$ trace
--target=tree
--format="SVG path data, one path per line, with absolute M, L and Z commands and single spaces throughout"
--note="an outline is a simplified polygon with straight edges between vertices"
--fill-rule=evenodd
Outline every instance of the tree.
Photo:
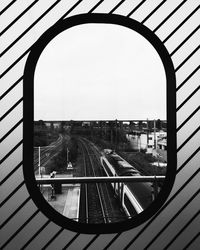
M 149 122 L 148 120 L 148 126 L 149 130 L 153 130 L 154 126 L 154 121 L 150 120 Z
M 54 126 L 52 122 L 50 124 L 50 130 L 53 131 L 54 131 Z
M 143 122 L 141 121 L 139 121 L 138 124 L 139 130 L 142 130 L 143 126 Z
M 38 126 L 40 126 L 42 128 L 46 128 L 46 126 L 43 120 L 39 120 L 38 122 Z
M 68 157 L 69 157 L 69 161 L 74 162 L 76 161 L 78 153 L 78 145 L 76 139 L 72 137 L 69 142 L 68 147 L 69 152 Z M 66 153 L 67 155 L 67 150 Z
M 156 121 L 156 128 L 159 130 L 161 130 L 162 125 L 161 127 L 161 121 L 162 120 L 158 119 Z
M 65 131 L 65 122 L 63 121 L 61 121 L 60 128 L 60 133 L 62 133 L 62 135 Z

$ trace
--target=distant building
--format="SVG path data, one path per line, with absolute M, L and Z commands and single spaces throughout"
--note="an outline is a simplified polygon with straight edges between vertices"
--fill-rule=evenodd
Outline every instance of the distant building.
M 92 124 L 88 121 L 83 121 L 82 124 L 83 127 L 88 127 Z
M 159 154 L 159 158 L 160 156 L 166 163 L 167 161 L 167 139 L 166 137 L 162 137 L 164 138 L 160 138 L 158 141 L 157 146 L 157 153 Z
M 166 149 L 167 141 L 166 139 L 167 133 L 161 130 L 162 131 L 156 132 L 146 133 L 140 132 L 136 132 L 132 134 L 128 134 L 127 137 L 130 143 L 132 148 L 135 150 L 146 150 L 146 153 L 153 154 L 154 154 L 155 149 L 160 151 L 158 152 L 163 155 L 165 159 L 166 162 L 167 160 L 167 147 Z
M 45 122 L 46 127 L 49 128 L 51 127 L 51 123 L 49 122 Z
M 53 125 L 55 129 L 59 129 L 61 126 L 61 122 L 54 122 Z

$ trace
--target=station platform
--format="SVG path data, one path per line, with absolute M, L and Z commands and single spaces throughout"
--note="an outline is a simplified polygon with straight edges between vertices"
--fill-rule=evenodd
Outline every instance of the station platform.
M 80 196 L 80 185 L 70 185 L 72 186 L 68 187 L 66 194 L 66 200 L 63 212 L 63 215 L 67 217 L 68 218 L 72 219 L 76 221 L 78 221 L 79 214 Z
M 41 185 L 40 190 L 46 200 L 56 211 L 60 213 L 64 216 L 68 218 L 73 220 L 78 221 L 79 214 L 80 196 L 80 184 L 62 184 L 62 189 L 61 193 L 56 194 L 52 192 L 52 186 L 48 184 L 44 184 L 46 185 Z

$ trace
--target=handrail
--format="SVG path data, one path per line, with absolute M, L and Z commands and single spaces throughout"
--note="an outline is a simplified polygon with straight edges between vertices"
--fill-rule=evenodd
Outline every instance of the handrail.
M 165 178 L 165 176 L 118 176 L 116 177 L 78 177 L 56 178 L 58 177 L 52 178 L 42 178 L 36 177 L 36 182 L 39 184 L 52 184 L 56 183 L 65 184 L 87 183 L 110 183 L 129 182 L 146 182 L 163 181 Z

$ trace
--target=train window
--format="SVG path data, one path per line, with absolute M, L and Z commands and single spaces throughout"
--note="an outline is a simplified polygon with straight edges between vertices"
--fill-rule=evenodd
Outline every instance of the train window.
M 45 215 L 60 226 L 80 233 L 114 233 L 127 230 L 139 225 L 154 215 L 164 203 L 169 195 L 175 178 L 176 168 L 176 153 L 175 77 L 174 68 L 168 52 L 157 36 L 146 27 L 134 20 L 117 15 L 97 14 L 83 14 L 77 16 L 73 16 L 59 22 L 44 33 L 32 47 L 25 66 L 24 77 L 24 145 L 23 151 L 24 163 L 23 169 L 26 185 L 34 202 Z

